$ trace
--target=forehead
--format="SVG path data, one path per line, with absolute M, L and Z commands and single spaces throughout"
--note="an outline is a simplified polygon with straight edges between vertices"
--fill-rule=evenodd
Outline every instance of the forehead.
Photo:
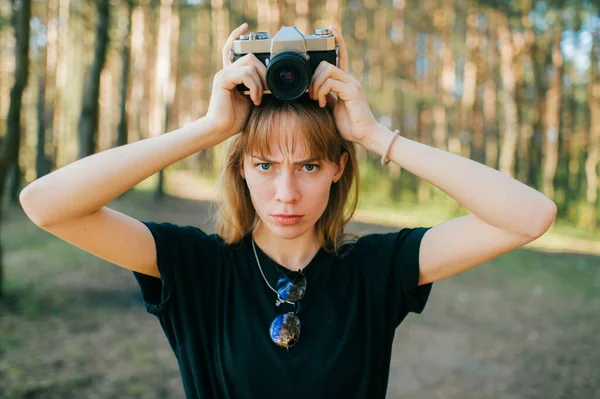
M 312 130 L 312 126 L 300 122 L 297 116 L 285 111 L 281 111 L 274 114 L 258 125 L 259 128 L 251 129 L 248 133 L 247 141 L 244 147 L 245 155 L 256 156 L 263 158 L 271 158 L 290 157 L 294 159 L 298 159 L 315 158 L 320 159 L 325 158 L 325 149 L 323 145 L 319 145 L 318 134 Z
M 267 144 L 266 148 L 255 147 L 251 153 L 252 156 L 269 156 L 276 159 L 282 158 L 303 159 L 311 157 L 310 151 L 307 147 L 305 140 L 300 137 L 294 137 L 294 131 L 288 131 L 284 132 L 278 131 L 272 131 L 267 134 Z

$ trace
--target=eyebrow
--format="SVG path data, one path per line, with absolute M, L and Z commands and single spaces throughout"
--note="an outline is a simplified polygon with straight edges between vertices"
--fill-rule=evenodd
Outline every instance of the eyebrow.
M 309 163 L 317 161 L 317 162 L 321 160 L 318 158 L 310 158 L 292 163 L 295 165 L 300 165 Z M 257 156 L 252 155 L 252 159 L 253 158 L 270 163 L 278 164 L 281 163 L 274 160 L 271 160 Z

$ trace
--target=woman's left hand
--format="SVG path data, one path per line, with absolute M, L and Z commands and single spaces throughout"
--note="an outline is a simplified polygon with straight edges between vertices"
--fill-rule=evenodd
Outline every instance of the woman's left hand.
M 369 133 L 377 127 L 378 123 L 372 113 L 363 91 L 361 83 L 349 74 L 348 51 L 341 33 L 334 27 L 329 27 L 339 47 L 338 58 L 338 67 L 325 61 L 321 62 L 314 72 L 309 88 L 309 95 L 311 99 L 318 100 L 321 107 L 327 106 L 332 108 L 337 128 L 341 135 L 347 140 L 359 143 L 363 142 Z

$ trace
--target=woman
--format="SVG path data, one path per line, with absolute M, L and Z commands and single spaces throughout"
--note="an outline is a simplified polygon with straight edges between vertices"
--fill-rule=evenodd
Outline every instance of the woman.
M 21 203 L 30 219 L 47 231 L 99 257 L 133 271 L 148 311 L 158 318 L 179 363 L 186 394 L 188 398 L 338 398 L 385 398 L 394 331 L 409 312 L 422 313 L 433 282 L 459 273 L 533 241 L 547 230 L 556 216 L 556 205 L 542 194 L 497 171 L 473 161 L 398 136 L 375 121 L 358 81 L 348 74 L 348 53 L 342 36 L 332 27 L 339 49 L 338 67 L 323 62 L 313 74 L 308 96 L 288 103 L 263 96 L 266 69 L 251 53 L 230 64 L 228 56 L 233 41 L 248 28 L 245 23 L 232 32 L 223 49 L 224 68 L 215 75 L 209 109 L 203 118 L 174 132 L 99 153 L 66 166 L 34 182 L 21 192 Z M 344 226 L 354 211 L 356 195 L 345 209 L 353 186 L 357 189 L 357 166 L 353 148 L 354 142 L 381 156 L 383 164 L 390 160 L 439 188 L 473 212 L 430 228 L 408 228 L 391 234 L 371 234 L 353 240 L 343 234 Z M 230 138 L 227 160 L 221 179 L 222 191 L 216 234 L 208 235 L 196 227 L 142 222 L 105 207 L 110 202 L 141 181 L 177 161 Z M 235 88 L 243 82 L 251 90 L 250 99 Z

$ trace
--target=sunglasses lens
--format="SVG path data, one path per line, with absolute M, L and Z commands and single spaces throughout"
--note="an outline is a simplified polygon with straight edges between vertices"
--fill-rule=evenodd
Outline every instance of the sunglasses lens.
M 278 345 L 285 348 L 291 347 L 297 343 L 300 333 L 300 320 L 294 313 L 288 313 L 278 316 L 272 323 L 270 329 L 270 334 L 273 341 Z
M 280 278 L 277 283 L 277 290 L 281 298 L 285 300 L 294 302 L 302 299 L 304 295 L 306 290 L 307 282 L 306 277 L 302 274 L 298 274 L 294 280 L 292 281 L 285 277 Z

